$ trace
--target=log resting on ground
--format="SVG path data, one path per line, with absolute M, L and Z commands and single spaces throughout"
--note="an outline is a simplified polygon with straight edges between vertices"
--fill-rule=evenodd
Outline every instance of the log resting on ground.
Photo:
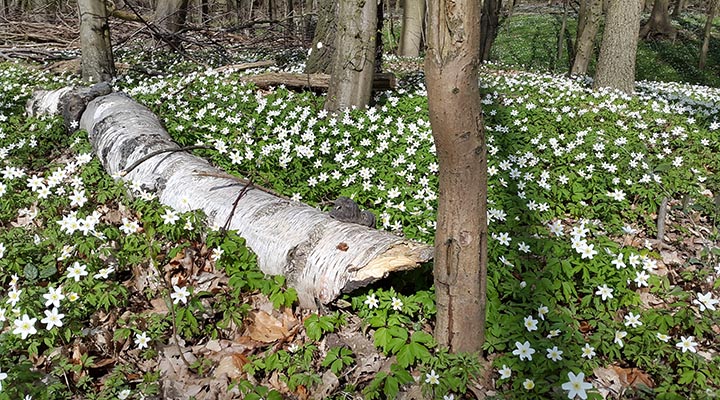
M 432 258 L 432 247 L 404 239 L 390 233 L 336 220 L 327 214 L 305 204 L 281 198 L 252 187 L 239 200 L 236 210 L 232 213 L 233 204 L 246 185 L 211 165 L 205 160 L 183 151 L 172 140 L 157 117 L 147 108 L 121 93 L 101 94 L 104 90 L 95 90 L 100 96 L 91 101 L 84 95 L 72 95 L 79 90 L 60 89 L 60 91 L 38 91 L 28 105 L 28 113 L 59 112 L 66 107 L 61 104 L 68 99 L 84 101 L 87 105 L 80 119 L 79 127 L 87 131 L 94 151 L 107 172 L 126 181 L 138 182 L 143 188 L 157 192 L 160 202 L 182 212 L 200 208 L 207 215 L 209 224 L 221 226 L 230 218 L 229 228 L 238 232 L 257 255 L 259 266 L 264 273 L 285 276 L 289 285 L 297 290 L 302 308 L 312 308 L 331 302 L 341 294 L 366 285 L 387 276 L 390 272 L 410 269 Z M 170 149 L 179 150 L 154 155 L 124 175 L 124 170 L 150 153 Z M 89 93 L 86 88 L 78 93 Z

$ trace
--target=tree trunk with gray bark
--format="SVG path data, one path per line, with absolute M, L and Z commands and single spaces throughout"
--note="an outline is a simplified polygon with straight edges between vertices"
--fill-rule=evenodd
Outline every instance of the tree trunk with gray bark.
M 306 64 L 305 72 L 309 74 L 320 73 L 330 74 L 334 55 L 335 43 L 335 39 L 337 35 L 337 28 L 336 24 L 337 18 L 337 3 L 333 0 L 320 0 L 319 4 L 317 21 L 310 51 Z
M 578 18 L 578 29 L 577 34 L 574 60 L 570 72 L 574 75 L 586 75 L 590 61 L 593 57 L 598 30 L 602 16 L 602 0 L 581 0 L 580 12 Z
M 158 0 L 155 11 L 154 25 L 166 33 L 175 33 L 184 27 L 186 20 L 189 0 Z
M 707 5 L 706 16 L 706 21 L 704 29 L 703 42 L 700 53 L 699 58 L 699 69 L 701 70 L 705 69 L 709 47 L 712 28 L 712 23 L 717 11 L 720 0 L 709 0 Z
M 399 50 L 399 55 L 409 57 L 418 57 L 422 48 L 423 38 L 423 27 L 425 16 L 425 0 L 403 0 L 403 13 L 402 26 Z
M 482 9 L 480 27 L 480 62 L 489 60 L 491 49 L 498 32 L 500 15 L 502 7 L 502 0 L 484 0 L 482 3 Z
M 336 21 L 337 33 L 334 44 L 334 51 L 330 85 L 325 103 L 325 110 L 333 111 L 354 106 L 363 107 L 369 104 L 372 92 L 373 77 L 375 70 L 375 62 L 377 19 L 376 21 L 377 2 L 373 0 L 349 0 L 341 1 L 338 7 L 338 16 Z
M 594 88 L 608 87 L 622 91 L 629 94 L 634 92 L 636 55 L 642 0 L 611 0 L 607 13 L 605 26 L 594 84 Z
M 81 63 L 82 75 L 82 79 L 87 82 L 99 82 L 110 81 L 115 75 L 115 70 L 108 22 L 106 5 L 104 0 L 78 0 L 78 6 L 80 17 L 80 38 L 82 59 Z
M 673 9 L 671 16 L 674 20 L 675 19 L 679 18 L 683 12 L 687 4 L 687 0 L 677 0 Z
M 640 28 L 639 36 L 642 38 L 661 38 L 674 40 L 677 35 L 677 29 L 672 26 L 669 11 L 669 0 L 655 0 L 649 20 Z

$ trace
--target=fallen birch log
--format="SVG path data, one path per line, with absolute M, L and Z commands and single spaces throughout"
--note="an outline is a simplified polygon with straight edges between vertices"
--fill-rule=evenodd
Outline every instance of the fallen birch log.
M 264 273 L 285 276 L 289 285 L 297 290 L 302 308 L 316 308 L 318 303 L 327 304 L 343 293 L 359 288 L 385 277 L 391 272 L 410 269 L 432 258 L 433 250 L 431 246 L 410 241 L 387 232 L 333 219 L 328 214 L 307 205 L 278 197 L 259 189 L 246 186 L 210 164 L 205 160 L 183 151 L 170 137 L 157 117 L 147 108 L 121 93 L 102 95 L 89 102 L 80 119 L 79 127 L 86 130 L 95 153 L 108 173 L 136 183 L 157 193 L 161 202 L 179 211 L 204 210 L 209 223 L 224 226 L 229 219 L 229 228 L 238 232 L 257 255 L 259 266 Z M 28 112 L 34 114 L 58 112 L 69 107 L 61 105 L 69 99 L 87 99 L 87 93 L 104 93 L 96 89 L 64 90 L 38 92 L 28 104 Z M 246 194 L 241 195 L 233 214 L 233 204 L 244 189 Z M 125 170 L 134 164 L 138 165 L 124 175 Z M 161 150 L 168 151 L 147 157 Z

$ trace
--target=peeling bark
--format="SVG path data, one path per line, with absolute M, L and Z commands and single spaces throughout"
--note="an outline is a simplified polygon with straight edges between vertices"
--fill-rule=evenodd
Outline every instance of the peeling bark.
M 229 228 L 238 232 L 257 255 L 259 266 L 265 274 L 286 276 L 289 285 L 298 291 L 301 306 L 307 308 L 331 302 L 341 294 L 366 285 L 387 276 L 390 272 L 410 269 L 432 258 L 432 247 L 410 241 L 387 232 L 375 230 L 356 224 L 337 221 L 327 214 L 307 205 L 283 199 L 256 188 L 250 188 L 237 204 L 235 211 L 231 216 L 232 205 L 246 185 L 211 165 L 205 160 L 182 151 L 171 139 L 156 116 L 148 109 L 121 93 L 113 93 L 91 100 L 80 120 L 80 128 L 87 130 L 94 150 L 107 172 L 124 180 L 136 182 L 146 189 L 157 193 L 161 203 L 181 211 L 200 209 L 207 215 L 209 224 L 225 225 L 229 218 Z M 58 91 L 38 92 L 27 106 L 35 112 L 57 112 L 63 107 L 58 104 L 72 91 L 62 88 Z M 176 150 L 151 157 L 124 175 L 124 169 L 156 150 Z

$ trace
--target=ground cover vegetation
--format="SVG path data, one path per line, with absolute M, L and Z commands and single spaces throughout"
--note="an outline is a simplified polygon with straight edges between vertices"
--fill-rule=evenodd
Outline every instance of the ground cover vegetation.
M 568 18 L 564 44 L 560 58 L 558 58 L 558 38 L 562 24 L 562 11 L 556 7 L 548 7 L 540 10 L 535 6 L 519 6 L 511 18 L 504 21 L 491 51 L 491 60 L 509 67 L 529 70 L 562 73 L 569 71 L 571 63 L 569 50 L 576 35 L 577 22 L 575 18 Z M 716 87 L 720 85 L 719 75 L 720 65 L 718 58 L 720 43 L 716 37 L 711 37 L 707 67 L 702 70 L 698 68 L 699 51 L 703 40 L 703 26 L 706 18 L 702 12 L 686 12 L 673 21 L 673 26 L 679 29 L 676 40 L 642 40 L 638 42 L 636 69 L 636 80 L 643 81 L 684 82 Z M 596 59 L 591 59 L 588 72 L 592 77 L 596 67 Z M 602 29 L 600 29 L 595 44 L 597 52 L 602 36 Z M 718 29 L 720 20 L 714 19 L 713 32 Z
M 641 82 L 634 97 L 608 92 L 593 92 L 585 79 L 506 70 L 496 65 L 483 70 L 481 82 L 489 155 L 489 279 L 486 353 L 491 363 L 486 367 L 471 355 L 451 355 L 436 347 L 431 336 L 434 312 L 433 293 L 427 279 L 431 266 L 349 295 L 321 315 L 292 308 L 297 296 L 279 277 L 269 279 L 257 270 L 253 254 L 235 234 L 203 225 L 203 215 L 169 210 L 137 184 L 121 184 L 104 172 L 82 131 L 67 135 L 56 117 L 25 117 L 23 107 L 34 87 L 59 87 L 75 81 L 19 65 L 0 63 L 0 399 L 134 399 L 158 397 L 170 379 L 194 382 L 182 388 L 242 394 L 246 399 L 304 397 L 327 390 L 327 398 L 392 398 L 415 383 L 433 398 L 460 398 L 478 390 L 496 398 L 709 398 L 720 391 L 719 333 L 720 219 L 720 119 L 717 115 L 720 90 L 679 83 Z M 377 95 L 375 107 L 329 115 L 322 108 L 322 96 L 283 89 L 261 90 L 240 80 L 240 74 L 168 59 L 120 53 L 122 61 L 168 72 L 154 78 L 130 70 L 113 84 L 152 109 L 180 144 L 209 146 L 194 152 L 229 172 L 241 174 L 292 199 L 323 207 L 340 195 L 351 197 L 378 216 L 378 226 L 417 240 L 431 242 L 434 233 L 437 169 L 421 73 L 406 70 L 411 61 L 387 57 L 386 67 L 406 77 L 398 90 Z M 659 225 L 657 214 L 668 213 Z

